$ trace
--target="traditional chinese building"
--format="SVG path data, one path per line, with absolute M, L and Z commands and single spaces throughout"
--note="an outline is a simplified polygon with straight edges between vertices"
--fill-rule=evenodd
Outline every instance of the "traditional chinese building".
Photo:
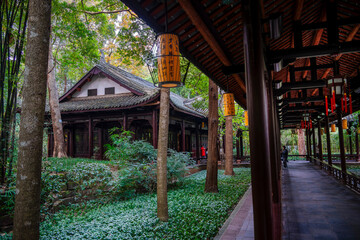
M 153 84 L 128 72 L 104 62 L 102 62 L 95 66 L 86 74 L 69 90 L 59 99 L 68 157 L 93 157 L 97 159 L 104 159 L 105 144 L 110 143 L 109 130 L 115 127 L 133 132 L 133 139 L 149 141 L 156 149 L 157 145 L 160 92 Z M 191 101 L 176 94 L 170 93 L 170 101 L 169 147 L 178 151 L 192 152 L 193 158 L 199 158 L 199 150 L 202 145 L 207 145 L 207 119 L 203 111 L 193 108 Z M 54 144 L 52 131 L 49 127 L 48 156 L 52 156 Z M 47 119 L 50 124 L 49 108 L 47 106 Z

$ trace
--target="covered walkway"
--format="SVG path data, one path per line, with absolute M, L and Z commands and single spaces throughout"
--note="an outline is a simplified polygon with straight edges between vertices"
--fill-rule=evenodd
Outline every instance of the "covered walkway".
M 283 229 L 282 238 L 285 240 L 309 240 L 322 239 L 330 240 L 334 239 L 343 240 L 353 240 L 360 239 L 360 196 L 345 186 L 340 183 L 334 178 L 307 161 L 290 161 L 288 168 L 283 170 L 282 179 L 282 193 Z M 251 194 L 246 194 L 227 222 L 220 231 L 217 239 L 227 240 L 234 239 L 254 239 L 252 219 L 252 213 Z

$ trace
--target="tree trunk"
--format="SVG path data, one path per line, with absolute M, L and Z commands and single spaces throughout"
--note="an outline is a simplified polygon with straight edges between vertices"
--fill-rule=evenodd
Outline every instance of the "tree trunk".
M 214 82 L 209 79 L 209 98 L 208 131 L 208 152 L 207 167 L 207 171 L 205 187 L 205 192 L 218 192 L 218 182 L 217 178 L 218 172 L 218 165 L 217 163 L 219 159 L 218 154 L 217 143 L 217 139 L 218 133 L 217 135 L 218 127 L 218 88 Z
M 228 175 L 233 175 L 235 174 L 233 170 L 233 135 L 232 116 L 226 116 L 226 120 L 225 139 L 225 173 L 223 174 Z
M 49 101 L 52 123 L 53 130 L 54 136 L 54 145 L 53 152 L 52 156 L 60 158 L 68 156 L 65 150 L 65 144 L 64 137 L 63 128 L 60 110 L 59 103 L 59 97 L 57 88 L 56 84 L 55 73 L 54 62 L 52 52 L 52 48 L 50 44 L 49 54 L 48 67 L 48 74 L 47 83 L 49 95 Z
M 168 221 L 168 213 L 167 190 L 167 156 L 168 138 L 169 116 L 170 88 L 161 88 L 160 110 L 159 123 L 158 151 L 157 160 L 157 215 L 160 221 Z
M 18 159 L 15 202 L 14 231 L 13 240 L 25 239 L 32 240 L 39 239 L 40 207 L 40 191 L 42 147 L 46 92 L 46 83 L 48 67 L 49 38 L 50 34 L 51 12 L 51 0 L 29 0 L 29 23 L 27 35 L 27 40 L 23 94 L 23 99 L 21 116 Z
M 298 129 L 298 149 L 299 155 L 306 155 L 305 141 L 305 137 L 303 129 Z

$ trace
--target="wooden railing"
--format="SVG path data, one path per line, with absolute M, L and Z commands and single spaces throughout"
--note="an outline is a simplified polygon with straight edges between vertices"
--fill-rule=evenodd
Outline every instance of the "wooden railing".
M 354 174 L 349 172 L 343 172 L 339 166 L 333 165 L 328 164 L 326 161 L 322 161 L 318 158 L 310 157 L 310 161 L 315 163 L 313 164 L 318 165 L 319 165 L 321 169 L 322 169 L 327 172 L 335 178 L 353 190 L 358 193 L 360 193 L 360 178 Z

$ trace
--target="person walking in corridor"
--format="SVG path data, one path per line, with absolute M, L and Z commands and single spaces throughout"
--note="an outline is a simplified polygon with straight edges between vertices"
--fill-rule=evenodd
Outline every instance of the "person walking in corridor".
M 288 160 L 287 161 L 288 155 L 288 151 L 286 147 L 287 146 L 283 146 L 283 149 L 281 154 L 281 158 L 283 162 L 284 168 L 287 168 L 287 164 Z

